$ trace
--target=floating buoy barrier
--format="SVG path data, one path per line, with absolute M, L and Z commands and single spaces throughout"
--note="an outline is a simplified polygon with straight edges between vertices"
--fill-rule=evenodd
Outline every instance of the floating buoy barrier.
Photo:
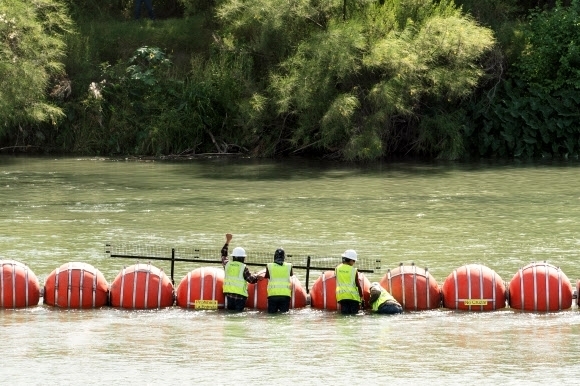
M 322 273 L 320 277 L 316 279 L 310 291 L 311 307 L 318 309 L 335 310 L 341 309 L 336 299 L 336 277 L 334 271 L 326 271 Z M 370 286 L 371 284 L 364 274 L 360 273 L 362 280 L 363 295 L 365 307 L 368 307 L 370 295 Z
M 102 273 L 90 264 L 78 262 L 70 262 L 62 265 L 51 272 L 45 280 L 44 291 L 44 303 L 51 306 L 55 306 L 63 308 L 76 309 L 94 308 L 106 306 L 108 302 L 108 284 Z
M 246 303 L 246 307 L 261 310 L 268 310 L 268 305 L 267 294 L 268 278 L 257 282 L 256 284 L 248 284 L 248 298 Z M 291 276 L 291 292 L 290 309 L 302 308 L 307 305 L 308 296 L 305 290 L 296 276 Z M 260 271 L 257 275 L 265 275 L 265 270 Z
M 475 311 L 487 311 L 500 309 L 505 307 L 506 303 L 506 288 L 504 283 L 500 277 L 496 272 L 489 268 L 480 264 L 468 264 L 454 270 L 446 279 L 443 284 L 441 289 L 444 307 L 449 309 Z
M 559 268 L 545 262 L 541 263 L 533 262 L 518 270 L 510 282 L 509 287 L 509 304 L 511 308 L 529 311 L 557 311 L 570 308 L 572 304 L 573 292 L 571 284 L 568 278 Z
M 173 296 L 173 287 L 171 281 L 163 271 L 156 267 L 149 264 L 139 264 L 124 268 L 114 280 L 110 287 L 110 303 L 112 307 L 131 309 L 156 309 L 172 306 L 174 301 Z
M 0 308 L 24 308 L 38 305 L 40 298 L 40 286 L 36 276 L 25 264 L 12 260 L 0 260 Z
M 181 281 L 176 290 L 176 305 L 188 309 L 223 309 L 225 300 L 223 292 L 224 270 L 213 267 L 202 267 L 190 271 Z
M 108 306 L 129 309 L 158 309 L 175 305 L 188 309 L 223 309 L 226 305 L 223 287 L 225 276 L 219 251 L 194 248 L 161 248 L 107 244 L 105 252 L 111 257 L 122 258 L 161 260 L 170 262 L 170 277 L 150 263 L 124 267 L 109 287 L 107 300 L 107 282 L 99 271 L 90 265 L 82 263 L 67 263 L 48 274 L 42 291 L 34 273 L 23 264 L 12 260 L 0 260 L 0 309 L 36 306 L 42 296 L 45 304 L 66 308 L 84 308 Z M 392 294 L 405 310 L 418 311 L 435 309 L 441 307 L 454 310 L 473 311 L 491 311 L 508 307 L 518 310 L 538 312 L 566 310 L 574 304 L 580 308 L 580 280 L 576 280 L 576 288 L 572 287 L 570 281 L 560 268 L 544 262 L 530 264 L 518 270 L 510 282 L 504 282 L 494 270 L 480 264 L 468 264 L 453 270 L 440 286 L 427 269 L 401 263 L 394 269 L 390 269 L 380 278 L 380 285 Z M 291 308 L 301 308 L 310 305 L 312 309 L 341 310 L 336 300 L 336 286 L 335 267 L 341 262 L 339 257 L 286 254 L 293 269 L 305 269 L 305 287 L 296 276 L 292 276 Z M 364 274 L 384 272 L 380 258 L 358 259 L 356 266 L 363 291 L 363 309 L 369 309 L 370 282 Z M 260 280 L 254 284 L 248 284 L 248 296 L 245 306 L 252 309 L 268 310 L 267 292 L 268 280 Z M 220 267 L 201 267 L 188 272 L 175 291 L 173 284 L 175 262 L 206 263 L 220 265 Z M 271 253 L 252 253 L 251 265 L 266 267 L 272 261 Z M 322 272 L 309 290 L 310 272 Z M 265 268 L 257 274 L 265 276 Z
M 427 270 L 418 267 L 413 264 L 409 266 L 401 263 L 398 267 L 392 270 L 389 269 L 380 282 L 381 286 L 391 293 L 402 306 L 406 310 L 415 310 L 413 311 L 434 309 L 440 307 L 441 298 L 439 286 L 437 282 Z

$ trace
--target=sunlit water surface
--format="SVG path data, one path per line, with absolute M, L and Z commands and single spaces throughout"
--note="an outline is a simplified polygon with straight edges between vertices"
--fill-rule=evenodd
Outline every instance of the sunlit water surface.
M 361 167 L 294 161 L 209 160 L 185 162 L 147 162 L 84 158 L 36 158 L 0 157 L 0 259 L 14 259 L 27 264 L 43 283 L 49 272 L 67 262 L 80 261 L 94 265 L 111 282 L 123 267 L 135 261 L 110 258 L 104 253 L 106 242 L 175 247 L 221 248 L 226 231 L 234 234 L 234 243 L 252 251 L 269 252 L 282 245 L 289 252 L 337 256 L 349 247 L 357 250 L 362 259 L 381 259 L 384 269 L 411 262 L 427 268 L 441 285 L 452 270 L 470 262 L 487 265 L 508 282 L 519 268 L 533 261 L 547 261 L 562 268 L 574 287 L 579 276 L 580 166 L 577 162 L 530 164 L 380 164 Z M 274 316 L 252 309 L 236 315 L 223 311 L 189 311 L 175 307 L 160 310 L 134 311 L 106 308 L 94 310 L 61 310 L 42 305 L 23 310 L 0 310 L 1 384 L 284 384 L 466 384 L 575 384 L 580 363 L 580 312 L 577 306 L 558 313 L 527 313 L 509 309 L 486 313 L 456 312 L 442 309 L 388 317 L 365 314 L 349 317 L 309 307 Z M 197 265 L 182 263 L 175 267 L 176 282 Z M 368 273 L 370 280 L 379 280 L 385 272 Z M 167 271 L 165 262 L 153 262 Z M 296 272 L 303 282 L 304 272 Z

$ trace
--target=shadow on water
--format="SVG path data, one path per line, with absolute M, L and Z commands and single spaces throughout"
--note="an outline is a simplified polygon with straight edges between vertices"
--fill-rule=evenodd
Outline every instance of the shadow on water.
M 88 170 L 83 167 L 83 173 L 77 173 L 74 169 L 74 164 L 82 162 L 105 163 L 139 163 L 143 165 L 142 176 L 146 179 L 148 169 L 161 165 L 168 166 L 163 172 L 184 178 L 203 178 L 212 180 L 275 181 L 331 179 L 346 179 L 358 176 L 381 178 L 439 178 L 457 172 L 489 172 L 494 170 L 503 171 L 514 169 L 521 169 L 549 167 L 567 168 L 580 166 L 580 160 L 559 160 L 555 159 L 535 160 L 499 160 L 453 161 L 414 159 L 395 159 L 360 163 L 310 159 L 297 157 L 282 159 L 228 158 L 219 157 L 188 160 L 153 160 L 123 159 L 111 157 L 79 157 L 17 156 L 0 155 L 0 167 L 10 167 L 20 164 L 26 167 L 26 159 L 36 162 L 45 159 L 53 167 L 55 162 L 69 165 L 72 169 L 60 169 L 55 179 L 66 181 L 70 177 L 77 181 L 92 181 L 96 183 L 103 182 L 105 174 L 109 183 L 114 183 L 114 174 L 111 181 L 111 169 L 102 170 L 97 166 Z M 140 188 L 146 188 L 148 184 L 144 182 Z M 184 168 L 189 163 L 192 168 Z M 172 165 L 179 166 L 172 169 Z
M 184 173 L 183 169 L 175 170 L 178 174 L 217 180 L 254 180 L 258 181 L 273 180 L 304 180 L 325 178 L 336 179 L 345 179 L 360 175 L 379 178 L 418 177 L 422 178 L 429 177 L 436 178 L 450 174 L 456 171 L 475 172 L 484 171 L 549 167 L 580 167 L 579 161 L 553 160 L 532 161 L 488 160 L 463 162 L 455 161 L 427 160 L 412 159 L 403 161 L 399 160 L 391 162 L 381 161 L 362 163 L 347 162 L 343 163 L 330 161 L 299 158 L 279 159 L 215 158 L 213 159 L 201 159 L 190 161 L 179 161 L 180 166 L 185 162 L 189 162 L 193 165 L 204 166 L 201 171 L 195 167 Z M 156 161 L 164 163 L 176 163 L 176 161 Z

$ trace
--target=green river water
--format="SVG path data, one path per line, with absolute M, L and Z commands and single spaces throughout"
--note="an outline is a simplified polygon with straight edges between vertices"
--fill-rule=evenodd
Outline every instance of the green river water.
M 107 243 L 160 248 L 205 248 L 219 252 L 226 232 L 234 233 L 233 246 L 243 246 L 250 254 L 267 254 L 282 246 L 289 253 L 337 257 L 346 249 L 356 249 L 362 262 L 380 260 L 380 270 L 366 276 L 377 282 L 387 270 L 403 263 L 426 267 L 440 285 L 455 268 L 476 262 L 493 269 L 508 283 L 519 268 L 533 261 L 546 261 L 560 267 L 575 287 L 580 275 L 580 165 L 579 161 L 530 163 L 387 163 L 357 166 L 298 160 L 273 161 L 209 159 L 177 162 L 116 160 L 105 158 L 46 158 L 1 156 L 0 161 L 0 259 L 12 259 L 27 264 L 42 283 L 52 270 L 67 262 L 83 261 L 99 269 L 110 283 L 122 268 L 136 261 L 108 257 L 104 250 Z M 1 351 L 0 384 L 260 384 L 348 385 L 357 384 L 576 384 L 576 373 L 580 368 L 580 311 L 574 302 L 572 309 L 551 313 L 520 312 L 509 308 L 485 313 L 436 310 L 381 317 L 364 312 L 350 317 L 308 307 L 277 316 L 250 309 L 237 315 L 223 311 L 191 311 L 175 307 L 159 310 L 138 311 L 107 308 L 92 310 L 62 310 L 42 304 L 27 309 L 0 310 Z M 175 266 L 175 283 L 199 264 L 181 263 Z M 169 272 L 167 262 L 151 262 Z M 311 271 L 310 286 L 319 273 Z M 304 282 L 304 271 L 296 274 Z

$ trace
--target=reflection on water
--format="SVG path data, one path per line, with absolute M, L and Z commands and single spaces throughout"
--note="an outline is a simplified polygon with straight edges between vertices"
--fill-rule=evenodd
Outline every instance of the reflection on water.
M 234 233 L 234 243 L 252 251 L 269 252 L 282 245 L 289 252 L 337 256 L 348 248 L 355 248 L 363 258 L 380 258 L 386 270 L 404 262 L 428 268 L 440 285 L 453 268 L 477 262 L 493 269 L 506 281 L 529 262 L 546 260 L 562 269 L 574 285 L 580 274 L 579 259 L 580 183 L 577 164 L 379 164 L 366 167 L 324 164 L 298 161 L 210 160 L 180 163 L 115 161 L 103 159 L 61 159 L 0 157 L 0 257 L 26 262 L 42 282 L 54 268 L 73 260 L 93 264 L 111 282 L 123 267 L 135 261 L 107 258 L 104 253 L 105 242 L 122 242 L 169 247 L 221 248 L 224 232 Z M 575 383 L 573 374 L 580 352 L 580 315 L 576 306 L 561 313 L 537 314 L 506 310 L 482 314 L 445 311 L 409 312 L 396 316 L 359 315 L 352 317 L 307 308 L 276 316 L 250 310 L 240 314 L 188 311 L 175 308 L 151 311 L 99 310 L 77 311 L 58 310 L 42 305 L 27 310 L 0 310 L 3 350 L 0 383 L 23 384 L 162 384 L 271 384 L 280 377 L 298 384 L 467 383 Z M 177 283 L 195 264 L 176 265 L 175 279 Z M 369 275 L 370 280 L 379 280 L 384 272 Z M 170 267 L 158 262 L 167 273 Z

